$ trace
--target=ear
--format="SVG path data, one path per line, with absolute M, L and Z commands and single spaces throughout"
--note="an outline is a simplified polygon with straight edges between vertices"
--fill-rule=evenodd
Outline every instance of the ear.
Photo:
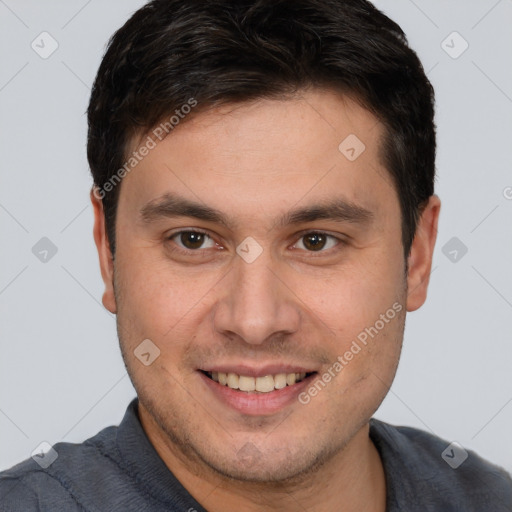
M 101 273 L 105 286 L 105 290 L 103 294 L 102 301 L 105 308 L 112 313 L 115 314 L 117 310 L 114 292 L 114 263 L 105 227 L 105 218 L 101 196 L 97 188 L 93 186 L 90 195 L 94 213 L 94 226 L 93 230 L 94 238 L 98 253 Z
M 407 282 L 408 286 L 407 299 L 407 311 L 411 312 L 416 310 L 422 306 L 426 299 L 431 270 L 433 253 L 437 235 L 438 222 L 441 204 L 439 197 L 433 194 L 424 208 L 418 223 L 416 232 L 408 259 L 408 271 Z

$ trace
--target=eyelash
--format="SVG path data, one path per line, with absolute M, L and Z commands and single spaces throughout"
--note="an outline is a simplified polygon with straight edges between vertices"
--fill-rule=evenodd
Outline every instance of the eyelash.
M 326 250 L 312 251 L 305 250 L 313 256 L 314 258 L 316 254 L 326 253 L 336 249 L 339 246 L 346 245 L 346 241 L 338 237 L 323 231 L 312 230 L 308 231 L 304 231 L 298 234 L 297 241 L 293 244 L 295 245 L 306 236 L 313 234 L 324 235 L 329 239 L 333 239 L 337 242 L 335 246 Z M 185 233 L 196 233 L 203 234 L 213 241 L 214 241 L 208 232 L 198 229 L 186 229 L 188 230 L 183 230 L 173 233 L 167 237 L 167 240 L 172 241 L 176 238 Z M 200 256 L 204 249 L 187 249 L 178 245 L 174 242 L 176 244 L 173 250 L 185 255 L 191 255 L 195 253 Z M 221 245 L 215 242 L 216 245 L 223 248 Z

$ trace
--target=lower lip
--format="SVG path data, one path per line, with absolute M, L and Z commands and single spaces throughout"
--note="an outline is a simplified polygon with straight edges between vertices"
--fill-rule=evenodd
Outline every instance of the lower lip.
M 256 416 L 261 415 L 269 415 L 278 412 L 293 403 L 298 401 L 298 395 L 308 386 L 309 382 L 316 374 L 311 375 L 300 382 L 284 388 L 266 393 L 246 392 L 232 389 L 213 380 L 208 377 L 199 370 L 199 374 L 203 381 L 218 399 L 225 404 L 243 414 Z

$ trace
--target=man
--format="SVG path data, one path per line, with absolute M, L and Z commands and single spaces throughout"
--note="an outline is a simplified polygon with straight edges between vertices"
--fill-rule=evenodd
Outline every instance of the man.
M 488 511 L 512 510 L 512 481 L 505 471 L 454 445 L 444 454 L 449 443 L 416 429 L 396 428 L 371 418 L 393 381 L 401 350 L 406 312 L 418 309 L 425 302 L 441 202 L 434 192 L 435 138 L 432 88 L 400 28 L 365 0 L 281 0 L 200 2 L 196 0 L 155 0 L 138 11 L 113 37 L 98 72 L 89 107 L 88 157 L 94 180 L 91 198 L 95 214 L 94 232 L 105 289 L 102 304 L 116 316 L 123 359 L 138 395 L 119 427 L 109 427 L 81 445 L 57 444 L 52 448 L 59 457 L 45 465 L 31 459 L 1 474 L 0 497 L 4 510 L 296 511 Z

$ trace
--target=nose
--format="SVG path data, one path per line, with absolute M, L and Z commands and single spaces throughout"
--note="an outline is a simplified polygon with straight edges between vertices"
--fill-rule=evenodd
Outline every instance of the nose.
M 278 268 L 264 252 L 255 261 L 248 263 L 241 258 L 237 257 L 234 263 L 234 267 L 228 275 L 222 298 L 218 302 L 214 311 L 214 317 L 213 321 L 216 331 L 231 338 L 235 336 L 252 345 L 258 345 L 275 336 L 294 333 L 299 329 L 301 317 L 299 303 L 291 288 L 287 283 L 284 275 L 280 275 Z

